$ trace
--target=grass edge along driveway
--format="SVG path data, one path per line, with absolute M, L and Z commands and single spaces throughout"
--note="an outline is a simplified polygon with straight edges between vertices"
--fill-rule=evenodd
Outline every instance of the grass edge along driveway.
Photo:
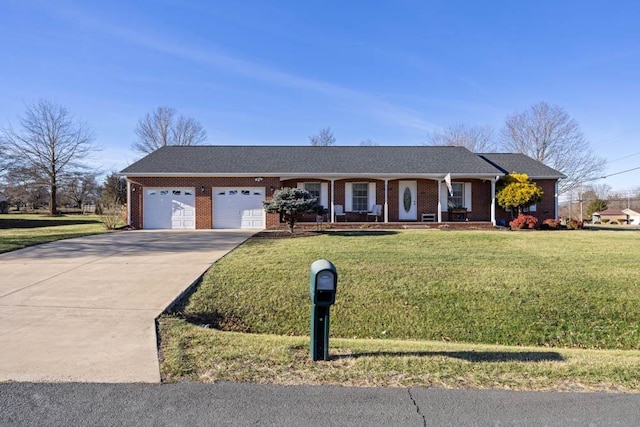
M 451 387 L 493 387 L 540 390 L 639 390 L 640 364 L 637 329 L 638 316 L 624 311 L 638 301 L 632 290 L 639 282 L 638 268 L 625 257 L 617 257 L 616 251 L 638 248 L 637 234 L 613 232 L 471 232 L 411 231 L 378 236 L 383 241 L 351 236 L 322 236 L 305 239 L 264 240 L 254 239 L 227 256 L 211 269 L 180 315 L 160 318 L 162 370 L 164 380 L 239 381 L 368 385 L 417 385 Z M 353 303 L 364 294 L 347 295 L 357 287 L 345 258 L 359 271 L 367 270 L 401 286 L 373 294 L 378 296 L 409 289 L 406 300 L 421 298 L 422 287 L 411 286 L 410 279 L 424 274 L 412 267 L 411 250 L 419 253 L 420 265 L 426 264 L 430 282 L 445 282 L 451 271 L 437 271 L 447 264 L 440 257 L 463 261 L 474 267 L 467 280 L 449 281 L 445 308 L 429 307 L 434 313 L 468 309 L 478 295 L 506 295 L 516 299 L 520 311 L 536 301 L 523 291 L 540 292 L 523 272 L 534 270 L 546 278 L 541 287 L 570 289 L 585 278 L 576 272 L 585 270 L 596 277 L 578 294 L 589 293 L 590 309 L 598 312 L 607 305 L 617 305 L 618 320 L 604 317 L 594 332 L 573 294 L 554 305 L 542 299 L 542 306 L 554 306 L 546 315 L 555 322 L 548 338 L 535 336 L 516 322 L 506 336 L 514 345 L 491 338 L 484 343 L 467 341 L 450 332 L 433 338 L 410 337 L 419 330 L 403 305 L 385 321 L 384 306 L 369 300 L 360 313 Z M 308 270 L 309 260 L 326 257 L 336 262 L 340 275 L 337 303 L 332 312 L 331 362 L 312 362 L 308 358 Z M 513 276 L 524 275 L 522 290 L 515 295 L 512 281 L 502 285 L 491 275 L 497 260 L 509 256 L 507 260 L 520 267 L 507 272 Z M 457 314 L 467 322 L 460 330 L 479 329 L 505 320 L 485 312 L 484 324 L 475 316 Z M 357 320 L 372 312 L 378 313 L 370 330 L 357 329 Z M 405 274 L 378 268 L 388 261 L 401 266 Z M 210 326 L 241 331 L 260 332 L 254 335 L 219 331 Z M 430 329 L 445 328 L 432 318 L 426 322 Z M 604 337 L 621 327 L 626 337 Z M 340 327 L 341 317 L 349 317 L 347 306 L 356 313 Z M 542 345 L 521 344 L 527 341 L 550 339 Z M 600 282 L 602 269 L 606 269 L 609 283 Z M 456 298 L 455 291 L 463 288 L 468 296 Z M 396 318 L 394 331 L 383 323 Z M 285 278 L 297 275 L 302 278 L 289 283 Z M 396 328 L 406 323 L 408 332 Z M 250 260 L 252 268 L 240 268 Z M 612 294 L 611 289 L 620 289 L 620 295 Z M 281 311 L 273 308 L 283 305 L 288 309 Z M 390 239 L 399 239 L 395 247 Z M 594 261 L 604 253 L 603 261 Z M 480 270 L 487 264 L 489 272 Z M 574 312 L 565 308 L 576 306 Z
M 37 214 L 1 214 L 0 219 L 0 253 L 21 249 L 27 247 L 59 240 L 103 233 L 107 231 L 96 215 L 64 215 L 53 217 Z

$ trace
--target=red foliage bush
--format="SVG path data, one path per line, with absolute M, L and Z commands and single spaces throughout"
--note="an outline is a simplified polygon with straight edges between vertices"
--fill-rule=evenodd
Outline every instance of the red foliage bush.
M 538 222 L 537 218 L 530 215 L 520 214 L 516 219 L 512 220 L 509 224 L 512 229 L 523 229 L 528 228 L 533 229 Z

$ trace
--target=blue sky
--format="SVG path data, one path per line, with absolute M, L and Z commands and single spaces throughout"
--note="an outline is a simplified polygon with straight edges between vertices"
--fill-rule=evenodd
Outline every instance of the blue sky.
M 330 125 L 339 145 L 355 145 L 368 138 L 382 145 L 417 145 L 425 142 L 427 132 L 459 122 L 501 128 L 506 116 L 542 100 L 562 107 L 580 123 L 596 154 L 609 160 L 608 175 L 640 166 L 640 3 L 592 1 L 334 1 L 64 1 L 0 0 L 0 124 L 15 123 L 27 103 L 43 97 L 62 104 L 93 128 L 103 149 L 92 161 L 104 170 L 119 170 L 138 158 L 130 149 L 137 120 L 159 105 L 169 105 L 201 122 L 208 132 L 208 144 L 304 145 L 320 129 Z M 640 169 L 601 180 L 618 191 L 640 187 Z

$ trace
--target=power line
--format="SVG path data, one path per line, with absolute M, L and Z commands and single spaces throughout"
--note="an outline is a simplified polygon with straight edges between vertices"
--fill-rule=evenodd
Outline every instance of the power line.
M 637 167 L 622 171 L 606 175 L 603 176 L 597 179 L 604 179 L 613 176 L 618 175 L 640 169 L 640 165 L 639 167 Z
M 618 158 L 613 160 L 609 160 L 608 163 L 611 163 L 626 159 L 632 157 L 639 155 L 640 155 L 640 152 L 636 152 L 638 153 L 635 153 Z

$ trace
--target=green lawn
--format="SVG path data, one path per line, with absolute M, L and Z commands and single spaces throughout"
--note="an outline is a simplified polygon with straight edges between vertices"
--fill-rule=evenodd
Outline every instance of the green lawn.
M 640 349 L 640 262 L 640 233 L 634 232 L 582 231 L 519 232 L 461 231 L 405 231 L 381 235 L 354 236 L 335 234 L 293 239 L 253 239 L 216 264 L 205 277 L 199 289 L 191 298 L 184 314 L 201 323 L 220 323 L 229 329 L 279 335 L 307 335 L 309 326 L 308 268 L 315 259 L 327 258 L 337 266 L 339 277 L 336 305 L 332 307 L 331 336 L 346 338 L 392 338 L 511 345 L 620 349 Z
M 0 253 L 20 249 L 25 247 L 67 238 L 103 233 L 107 230 L 96 215 L 67 215 L 54 217 L 36 214 L 2 214 L 0 218 Z
M 640 390 L 640 268 L 637 257 L 640 252 L 640 233 L 612 231 L 559 231 L 539 232 L 418 230 L 381 233 L 334 233 L 294 239 L 252 239 L 216 263 L 205 276 L 201 285 L 177 313 L 160 318 L 162 373 L 164 380 L 239 381 L 327 384 L 466 387 L 491 387 L 544 390 Z M 322 257 L 335 263 L 339 276 L 336 304 L 331 310 L 331 362 L 310 362 L 308 352 L 310 311 L 308 291 L 308 265 Z

